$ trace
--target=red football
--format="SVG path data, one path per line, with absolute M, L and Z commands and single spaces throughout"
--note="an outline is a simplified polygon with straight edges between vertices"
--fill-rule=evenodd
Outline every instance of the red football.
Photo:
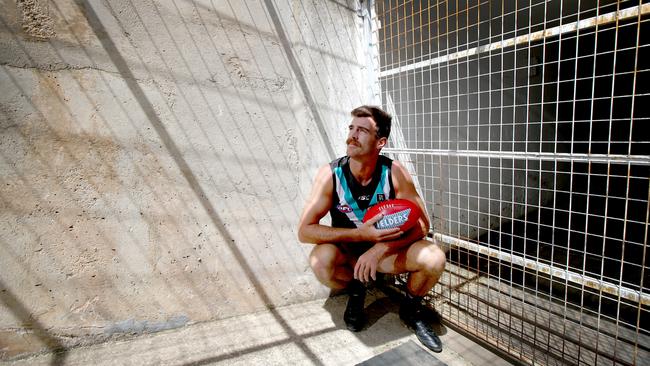
M 421 215 L 421 211 L 418 205 L 409 200 L 403 199 L 394 199 L 381 202 L 369 208 L 366 213 L 363 219 L 363 223 L 367 221 L 378 214 L 381 213 L 385 216 L 374 225 L 378 229 L 382 229 L 401 228 L 402 231 L 406 231 L 414 226 L 418 221 Z

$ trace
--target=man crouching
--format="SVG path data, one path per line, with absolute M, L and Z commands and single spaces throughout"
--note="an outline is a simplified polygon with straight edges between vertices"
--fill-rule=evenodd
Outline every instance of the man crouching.
M 422 299 L 438 281 L 445 268 L 445 254 L 438 246 L 424 239 L 429 230 L 429 221 L 426 214 L 421 217 L 418 224 L 403 233 L 399 228 L 379 230 L 373 225 L 382 218 L 379 214 L 365 223 L 361 221 L 368 208 L 384 200 L 393 199 L 407 199 L 417 204 L 422 212 L 426 212 L 423 201 L 419 195 L 408 172 L 400 163 L 380 154 L 381 150 L 387 143 L 391 127 L 391 116 L 380 108 L 372 106 L 362 106 L 353 110 L 347 140 L 347 154 L 320 168 L 314 180 L 312 191 L 301 216 L 298 233 L 301 242 L 316 244 L 310 255 L 310 265 L 319 281 L 333 289 L 347 289 L 349 298 L 344 315 L 346 325 L 350 331 L 361 331 L 367 320 L 364 312 L 365 284 L 371 279 L 376 280 L 376 272 L 391 274 L 409 273 L 407 284 L 407 297 L 400 307 L 400 317 L 415 333 L 419 340 L 428 348 L 435 352 L 442 351 L 441 341 L 424 319 Z M 331 217 L 332 227 L 321 225 L 320 220 L 329 212 Z

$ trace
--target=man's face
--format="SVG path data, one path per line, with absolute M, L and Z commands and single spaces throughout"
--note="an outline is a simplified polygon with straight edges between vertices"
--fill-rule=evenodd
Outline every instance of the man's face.
M 377 137 L 377 127 L 375 121 L 370 117 L 354 117 L 349 126 L 348 136 L 346 140 L 347 150 L 347 155 L 351 157 L 359 157 L 369 155 L 378 154 L 381 148 L 385 145 L 386 139 Z

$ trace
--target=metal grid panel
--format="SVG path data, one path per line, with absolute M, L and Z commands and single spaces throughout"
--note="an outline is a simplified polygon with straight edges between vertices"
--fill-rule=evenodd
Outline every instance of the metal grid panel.
M 650 135 L 646 132 L 650 117 L 650 43 L 650 5 L 642 1 L 406 1 L 387 0 L 375 2 L 383 106 L 393 113 L 396 133 L 387 152 L 408 161 L 428 206 L 437 241 L 448 245 L 448 269 L 431 297 L 446 321 L 529 364 L 641 364 L 650 362 L 650 315 L 648 229 L 648 206 L 650 166 Z

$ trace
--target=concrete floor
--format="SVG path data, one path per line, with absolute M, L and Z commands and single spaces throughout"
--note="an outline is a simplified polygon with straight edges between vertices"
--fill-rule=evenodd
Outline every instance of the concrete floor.
M 400 321 L 397 313 L 398 305 L 378 290 L 371 289 L 366 300 L 369 322 L 368 328 L 358 333 L 346 331 L 342 318 L 347 298 L 346 294 L 329 298 L 270 310 L 245 316 L 192 325 L 178 329 L 140 336 L 129 340 L 112 341 L 92 346 L 76 348 L 59 355 L 45 354 L 11 362 L 15 365 L 49 365 L 54 364 L 77 365 L 184 365 L 188 364 L 197 365 L 215 364 L 226 365 L 285 365 L 289 364 L 308 365 L 354 365 L 411 340 L 417 343 L 417 339 Z M 438 329 L 444 344 L 444 352 L 433 355 L 450 366 L 459 365 L 510 365 L 506 361 L 443 325 L 439 325 Z

